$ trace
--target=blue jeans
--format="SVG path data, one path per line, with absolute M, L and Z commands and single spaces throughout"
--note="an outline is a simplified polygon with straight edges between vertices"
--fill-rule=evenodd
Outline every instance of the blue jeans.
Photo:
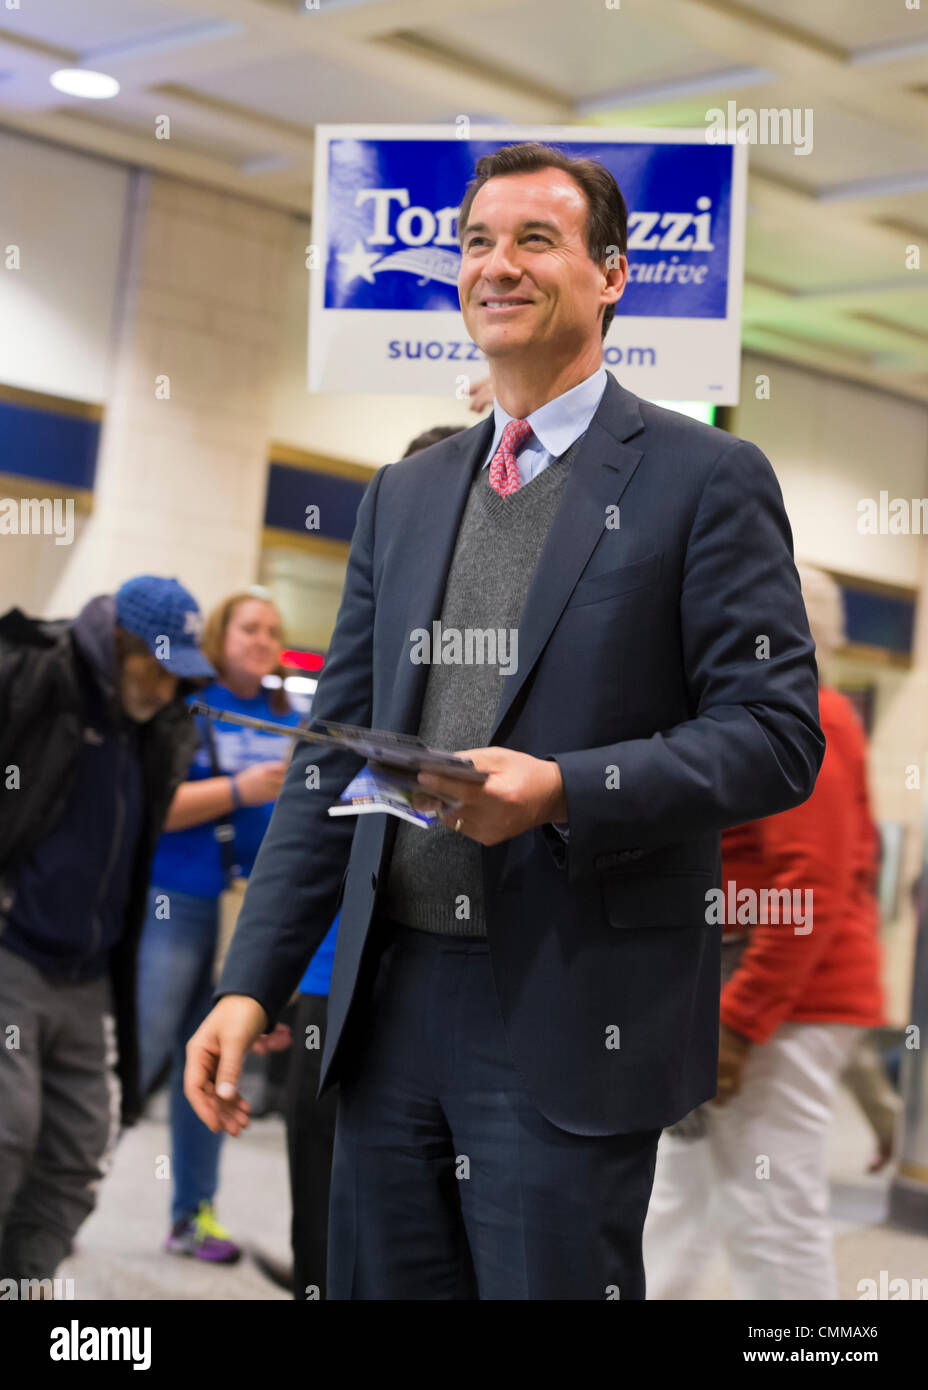
M 201 1201 L 213 1201 L 217 1187 L 223 1132 L 213 1134 L 193 1110 L 182 1091 L 187 1042 L 210 1010 L 213 992 L 212 963 L 217 933 L 218 901 L 150 887 L 147 912 L 139 949 L 137 994 L 141 1084 L 146 1095 L 170 1056 L 170 1114 L 173 1182 L 172 1221 L 178 1221 L 197 1212 Z M 156 916 L 156 901 L 161 896 L 161 918 Z M 165 903 L 169 905 L 170 917 L 164 917 Z

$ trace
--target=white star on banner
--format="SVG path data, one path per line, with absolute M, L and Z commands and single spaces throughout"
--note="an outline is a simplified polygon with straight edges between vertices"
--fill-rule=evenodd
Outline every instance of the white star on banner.
M 380 258 L 379 253 L 366 251 L 363 244 L 360 240 L 356 240 L 354 247 L 350 253 L 338 253 L 337 259 L 344 267 L 343 278 L 345 283 L 350 283 L 353 279 L 362 277 L 369 283 L 375 283 L 372 267 Z

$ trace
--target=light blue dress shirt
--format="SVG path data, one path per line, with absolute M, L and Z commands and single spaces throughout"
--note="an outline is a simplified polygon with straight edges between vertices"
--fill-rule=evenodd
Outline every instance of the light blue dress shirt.
M 588 427 L 599 405 L 607 380 L 607 369 L 602 365 L 595 373 L 563 394 L 547 402 L 525 418 L 532 429 L 532 434 L 521 447 L 516 458 L 522 485 L 529 482 L 556 458 L 563 454 Z M 505 425 L 512 419 L 498 402 L 494 401 L 495 427 L 491 447 L 482 467 L 488 468 L 499 446 Z
M 602 364 L 597 371 L 576 386 L 547 402 L 525 418 L 532 429 L 532 433 L 519 450 L 516 459 L 522 485 L 532 480 L 556 458 L 560 457 L 589 426 L 600 402 L 607 380 L 606 368 Z M 495 427 L 491 447 L 482 467 L 488 468 L 499 446 L 505 426 L 512 418 L 495 399 L 494 414 Z M 569 828 L 566 823 L 552 823 L 564 840 L 568 838 Z

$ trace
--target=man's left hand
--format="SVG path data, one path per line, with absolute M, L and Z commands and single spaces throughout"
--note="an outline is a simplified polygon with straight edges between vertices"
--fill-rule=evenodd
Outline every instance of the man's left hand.
M 486 846 L 494 845 L 547 822 L 566 822 L 567 814 L 561 772 L 555 761 L 539 759 L 517 751 L 495 747 L 456 751 L 456 756 L 469 759 L 480 770 L 490 774 L 484 784 L 472 783 L 441 775 L 422 772 L 417 776 L 424 794 L 415 794 L 413 800 L 418 810 L 439 810 L 441 822 L 451 829 L 460 821 L 460 832 Z M 431 789 L 459 803 L 458 809 L 442 811 L 440 803 L 426 795 Z

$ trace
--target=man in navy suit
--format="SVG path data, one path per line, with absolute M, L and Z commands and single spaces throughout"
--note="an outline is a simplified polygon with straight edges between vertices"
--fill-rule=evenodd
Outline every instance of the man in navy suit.
M 424 808 L 432 791 L 452 791 L 461 804 L 429 831 L 381 815 L 330 819 L 326 812 L 361 764 L 354 755 L 306 747 L 294 758 L 254 870 L 212 1012 L 188 1044 L 187 1094 L 205 1123 L 237 1134 L 249 1117 L 237 1088 L 244 1050 L 273 1024 L 342 903 L 320 1089 L 340 1083 L 330 1213 L 329 1298 L 643 1299 L 641 1240 L 660 1132 L 717 1092 L 720 928 L 707 922 L 707 894 L 720 884 L 720 830 L 797 805 L 810 795 L 823 754 L 814 659 L 778 483 L 757 447 L 638 399 L 603 369 L 602 341 L 626 282 L 626 207 L 604 166 L 527 143 L 482 158 L 460 209 L 460 302 L 469 333 L 489 359 L 495 395 L 493 418 L 375 474 L 360 504 L 336 626 L 315 698 L 314 717 L 410 733 L 466 756 L 490 775 L 482 785 L 421 778 Z

